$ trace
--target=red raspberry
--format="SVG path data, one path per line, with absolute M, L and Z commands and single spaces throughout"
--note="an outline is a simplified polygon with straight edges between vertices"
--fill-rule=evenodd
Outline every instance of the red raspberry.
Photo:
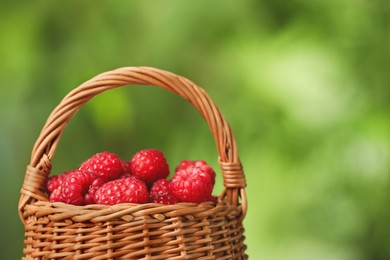
M 100 178 L 98 178 L 93 181 L 88 190 L 88 192 L 85 196 L 85 204 L 95 204 L 95 202 L 94 197 L 97 190 L 105 183 L 104 179 Z
M 176 167 L 175 172 L 188 168 L 190 166 L 192 166 L 200 168 L 201 170 L 210 174 L 212 181 L 213 186 L 215 183 L 215 173 L 212 167 L 203 160 L 197 160 L 193 161 L 189 160 L 182 160 L 178 166 Z
M 142 180 L 146 182 L 147 185 L 151 185 L 154 181 L 168 177 L 169 173 L 169 167 L 163 153 L 155 149 L 145 149 L 147 150 L 142 150 L 134 155 L 131 161 L 131 169 L 133 174 L 138 177 Z
M 87 204 L 87 200 L 89 203 L 91 199 L 85 198 L 88 194 L 89 189 L 96 179 L 98 179 L 98 175 L 92 172 L 84 172 L 79 170 L 69 173 L 69 174 L 60 187 L 61 191 L 62 200 L 64 203 L 76 205 L 83 205 Z
M 63 182 L 69 173 L 73 171 L 73 170 L 71 171 L 66 171 L 58 175 L 51 176 L 48 180 L 47 183 L 47 187 L 46 187 L 48 192 L 51 193 L 55 191 L 58 187 L 62 185 Z
M 104 152 L 96 154 L 80 165 L 82 166 L 78 169 L 87 172 L 92 172 L 96 173 L 100 177 L 101 177 L 106 181 L 115 179 L 119 177 L 123 173 L 122 162 L 119 157 L 115 154 L 107 152 Z
M 64 202 L 64 200 L 62 196 L 62 187 L 60 186 L 52 192 L 51 193 L 49 198 L 50 202 Z
M 174 204 L 180 202 L 177 198 L 172 195 L 170 187 L 170 181 L 166 179 L 162 179 L 155 181 L 150 191 L 150 197 L 152 202 L 157 203 L 169 205 Z
M 182 202 L 191 202 L 200 203 L 208 200 L 211 196 L 213 185 L 212 178 L 208 172 L 202 170 L 200 167 L 190 166 L 185 169 L 180 170 L 174 174 L 170 185 L 172 194 Z
M 137 176 L 129 174 L 125 174 L 121 175 L 119 179 L 132 178 L 134 178 L 140 180 Z
M 95 202 L 99 204 L 112 205 L 120 203 L 147 203 L 149 196 L 148 190 L 144 182 L 135 178 L 129 177 L 131 178 L 123 178 L 111 181 L 106 183 L 97 190 L 95 194 Z
M 125 174 L 132 175 L 131 166 L 131 161 L 122 161 L 123 174 Z
M 182 160 L 176 168 L 175 167 L 175 172 L 179 171 L 180 170 L 188 168 L 190 166 L 194 165 L 194 161 L 190 160 Z

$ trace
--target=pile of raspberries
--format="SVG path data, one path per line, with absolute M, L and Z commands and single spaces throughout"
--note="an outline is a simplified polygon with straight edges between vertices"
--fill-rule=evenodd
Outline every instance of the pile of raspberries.
M 136 153 L 130 161 L 123 161 L 115 153 L 105 152 L 96 154 L 81 164 L 79 168 L 61 173 L 53 176 L 48 179 L 46 187 L 50 202 L 61 202 L 80 206 L 90 204 L 96 204 L 113 205 L 121 203 L 157 203 L 169 205 L 181 202 L 187 202 L 200 203 L 209 201 L 216 202 L 217 198 L 211 194 L 215 183 L 215 172 L 205 161 L 201 160 L 192 161 L 183 159 L 177 167 L 171 180 L 167 179 L 170 173 L 167 161 L 163 153 L 155 149 L 145 149 Z

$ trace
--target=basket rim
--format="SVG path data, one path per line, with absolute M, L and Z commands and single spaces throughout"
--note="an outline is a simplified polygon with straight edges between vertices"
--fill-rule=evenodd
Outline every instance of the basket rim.
M 56 221 L 71 220 L 75 222 L 87 222 L 97 223 L 106 222 L 114 219 L 118 220 L 131 221 L 138 217 L 151 216 L 161 221 L 168 218 L 177 217 L 181 217 L 190 219 L 203 217 L 223 212 L 226 215 L 239 215 L 238 212 L 242 211 L 242 207 L 233 205 L 223 202 L 216 203 L 212 202 L 194 203 L 182 202 L 171 205 L 165 205 L 157 203 L 133 204 L 135 203 L 122 203 L 114 205 L 91 204 L 82 206 L 73 205 L 60 202 L 37 201 L 26 206 L 23 217 L 27 220 L 30 216 L 34 215 L 40 218 L 47 217 L 52 221 Z

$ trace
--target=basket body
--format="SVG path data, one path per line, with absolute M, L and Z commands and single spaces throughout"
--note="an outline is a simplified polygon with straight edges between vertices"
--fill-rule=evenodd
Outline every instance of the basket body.
M 38 202 L 28 206 L 27 211 L 36 213 L 28 217 L 26 222 L 25 259 L 246 259 L 242 224 L 237 219 L 241 212 L 235 207 L 222 204 L 216 206 L 211 203 L 206 203 L 202 205 L 179 205 L 165 206 L 149 204 L 141 205 L 122 205 L 118 207 L 94 207 L 79 209 L 75 206 L 45 202 Z M 102 217 L 101 211 L 108 210 L 109 214 Z
M 247 259 L 243 224 L 246 211 L 245 181 L 241 164 L 236 153 L 235 141 L 229 126 L 222 115 L 202 89 L 186 79 L 171 73 L 151 68 L 141 67 L 128 67 L 101 74 L 81 85 L 66 96 L 51 114 L 42 131 L 34 147 L 30 163 L 27 168 L 19 203 L 19 213 L 25 228 L 25 238 L 24 259 Z M 51 167 L 51 161 L 65 126 L 78 109 L 96 95 L 106 90 L 129 84 L 154 85 L 162 87 L 183 97 L 198 109 L 209 125 L 216 141 L 225 188 L 217 203 L 180 203 L 173 205 L 164 205 L 152 203 L 142 204 L 120 204 L 112 206 L 98 205 L 75 206 L 62 203 L 51 203 L 44 191 Z

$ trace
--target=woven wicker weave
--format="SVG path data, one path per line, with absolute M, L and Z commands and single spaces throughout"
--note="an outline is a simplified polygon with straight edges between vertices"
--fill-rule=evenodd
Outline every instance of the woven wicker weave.
M 169 72 L 149 67 L 126 67 L 100 74 L 71 91 L 52 112 L 43 128 L 33 149 L 30 163 L 27 168 L 19 202 L 19 213 L 25 228 L 25 238 L 24 259 L 205 259 L 247 259 L 245 252 L 243 220 L 247 209 L 245 190 L 246 183 L 232 131 L 217 107 L 203 90 L 187 79 Z M 72 117 L 81 107 L 95 96 L 107 90 L 131 84 L 158 86 L 181 96 L 194 106 L 208 123 L 216 143 L 219 155 L 219 162 L 223 176 L 225 189 L 219 197 L 219 203 L 180 203 L 173 205 L 149 204 L 120 204 L 112 206 L 98 205 L 75 206 L 62 203 L 50 203 L 44 190 L 51 168 L 51 162 L 64 128 Z

